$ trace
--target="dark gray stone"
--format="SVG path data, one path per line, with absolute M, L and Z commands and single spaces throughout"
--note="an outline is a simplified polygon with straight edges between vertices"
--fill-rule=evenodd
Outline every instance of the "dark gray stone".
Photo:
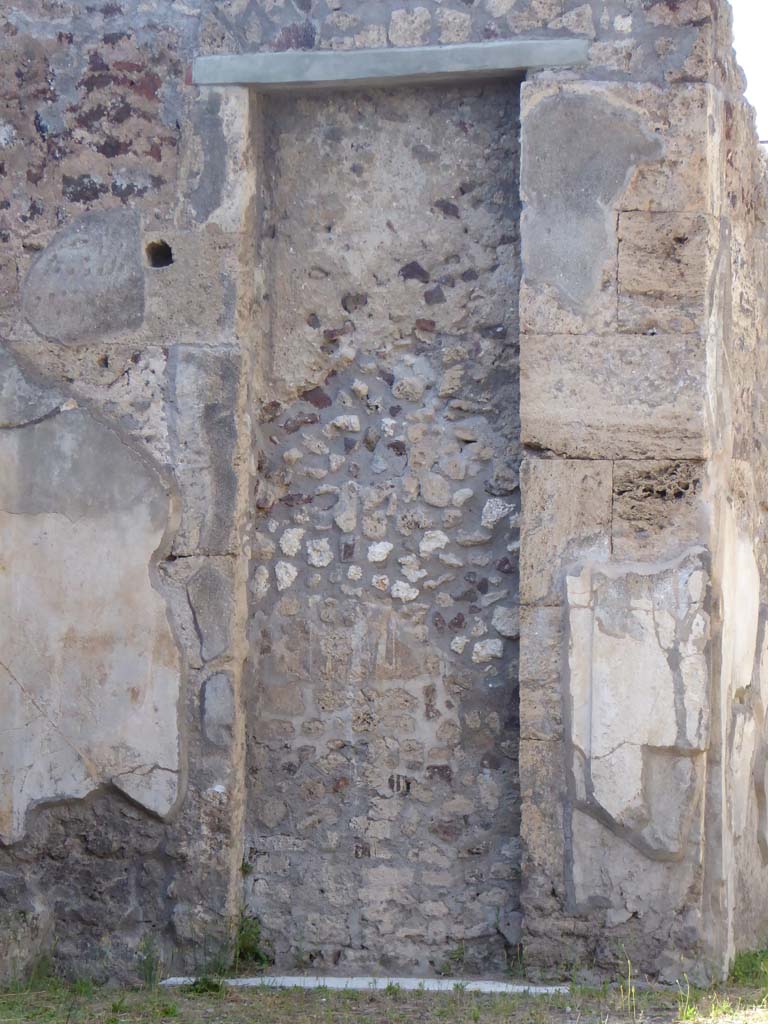
M 206 738 L 216 746 L 226 747 L 231 743 L 235 713 L 232 684 L 228 674 L 218 673 L 206 679 L 201 689 L 201 708 L 203 731 Z
M 141 326 L 144 314 L 144 283 L 138 213 L 120 210 L 88 213 L 59 233 L 33 264 L 23 284 L 23 307 L 27 320 L 36 331 L 47 339 L 64 342 L 79 341 Z
M 230 579 L 208 561 L 194 575 L 187 584 L 188 596 L 199 638 L 201 655 L 205 663 L 226 653 L 229 644 L 233 599 Z

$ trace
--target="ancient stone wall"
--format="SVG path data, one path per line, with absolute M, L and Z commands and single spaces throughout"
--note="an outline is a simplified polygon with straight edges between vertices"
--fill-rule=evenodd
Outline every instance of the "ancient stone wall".
M 721 974 L 737 945 L 756 941 L 766 924 L 746 877 L 765 874 L 757 849 L 758 827 L 748 827 L 738 852 L 730 825 L 736 808 L 759 819 L 760 784 L 752 797 L 749 775 L 760 763 L 760 753 L 735 770 L 728 750 L 743 718 L 760 723 L 760 699 L 730 680 L 733 670 L 751 680 L 758 612 L 751 534 L 738 535 L 730 523 L 737 491 L 729 480 L 732 412 L 729 346 L 757 352 L 762 322 L 744 282 L 761 279 L 762 255 L 750 265 L 745 247 L 731 258 L 732 239 L 746 234 L 755 252 L 763 174 L 731 50 L 730 13 L 725 4 L 641 4 L 648 25 L 698 35 L 683 73 L 666 71 L 663 85 L 579 82 L 564 74 L 543 75 L 523 87 L 522 142 L 521 432 L 530 455 L 522 466 L 521 595 L 521 760 L 524 944 L 529 960 L 556 965 L 566 939 L 575 962 L 617 967 L 627 959 L 667 979 Z M 741 387 L 745 398 L 754 392 L 753 362 Z M 590 134 L 596 124 L 607 128 L 597 147 Z M 739 314 L 730 298 L 732 277 L 737 283 Z M 743 450 L 761 449 L 754 431 Z M 750 420 L 745 400 L 737 419 Z M 744 699 L 756 711 L 741 717 Z
M 517 295 L 519 287 L 518 84 L 408 90 L 269 101 L 265 106 L 265 196 L 261 230 L 271 362 L 267 395 L 299 396 L 262 402 L 256 458 L 260 473 L 254 536 L 252 649 L 260 655 L 248 718 L 249 782 L 247 907 L 260 917 L 282 963 L 292 966 L 299 954 L 325 966 L 364 967 L 372 960 L 395 969 L 440 968 L 458 948 L 475 970 L 504 969 L 519 941 L 519 791 L 517 775 L 518 497 Z
M 244 400 L 250 349 L 239 338 L 241 236 L 254 186 L 247 96 L 200 97 L 182 88 L 183 73 L 197 34 L 196 21 L 162 3 L 154 13 L 108 3 L 101 8 L 33 3 L 4 7 L 0 134 L 1 238 L 3 613 L 0 896 L 3 935 L 2 972 L 11 976 L 44 955 L 54 955 L 62 968 L 103 976 L 134 973 L 138 948 L 149 943 L 167 964 L 209 961 L 229 942 L 238 907 L 242 836 L 242 737 L 231 706 L 245 653 L 245 569 L 240 536 L 248 461 Z M 216 692 L 224 744 L 211 744 L 201 726 L 201 701 Z
M 718 201 L 718 238 L 712 261 L 713 312 L 707 341 L 711 381 L 712 457 L 709 467 L 709 488 L 715 512 L 713 553 L 718 576 L 717 607 L 723 622 L 713 656 L 714 691 L 712 713 L 720 754 L 712 784 L 724 814 L 715 835 L 723 882 L 719 909 L 727 932 L 728 952 L 760 945 L 765 937 L 768 851 L 768 819 L 766 815 L 766 705 L 768 681 L 766 651 L 766 582 L 765 489 L 766 485 L 764 380 L 766 319 L 766 185 L 768 165 L 758 145 L 753 112 L 743 99 L 741 74 L 724 53 L 724 65 L 730 71 L 723 84 L 721 130 L 718 140 L 722 171 Z
M 765 858 L 762 414 L 764 176 L 731 47 L 725 0 L 476 0 L 472 3 L 287 0 L 100 2 L 20 0 L 0 12 L 0 465 L 4 653 L 0 670 L 0 910 L 3 971 L 13 975 L 47 952 L 78 973 L 130 974 L 149 941 L 169 969 L 198 968 L 226 952 L 241 907 L 262 917 L 283 965 L 309 954 L 322 966 L 428 970 L 460 946 L 471 970 L 497 969 L 520 936 L 530 967 L 560 969 L 566 960 L 610 970 L 623 959 L 662 977 L 722 972 L 733 949 L 761 937 Z M 196 89 L 186 73 L 195 54 L 480 41 L 518 36 L 587 38 L 589 60 L 578 68 L 529 72 L 519 100 L 516 84 L 268 100 L 240 88 Z

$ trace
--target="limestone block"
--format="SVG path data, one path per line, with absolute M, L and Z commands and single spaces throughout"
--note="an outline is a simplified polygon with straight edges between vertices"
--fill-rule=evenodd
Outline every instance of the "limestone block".
M 177 346 L 169 351 L 167 408 L 172 460 L 182 499 L 181 522 L 174 539 L 173 553 L 177 555 L 206 554 L 226 554 L 233 552 L 237 493 L 237 475 L 235 466 L 237 451 L 237 420 L 240 362 L 239 356 L 231 350 L 202 349 L 191 346 Z
M 143 234 L 143 248 L 162 241 L 171 248 L 172 262 L 167 266 L 152 267 L 143 253 L 145 306 L 145 329 L 155 344 L 173 344 L 181 338 L 187 343 L 195 341 L 211 344 L 233 338 L 239 237 L 227 235 L 213 224 L 204 229 L 182 232 L 164 229 L 159 232 L 146 229 Z
M 54 341 L 75 342 L 125 329 L 140 327 L 144 316 L 144 281 L 140 243 L 138 214 L 125 210 L 87 213 L 59 233 L 31 266 L 24 282 L 22 300 L 26 319 L 40 335 Z
M 520 609 L 520 655 L 519 678 L 520 702 L 520 740 L 560 740 L 563 736 L 562 706 L 563 612 L 560 607 L 530 606 Z
M 522 224 L 523 278 L 521 290 L 521 326 L 530 333 L 576 333 L 609 331 L 616 326 L 616 214 L 619 210 L 715 213 L 718 205 L 708 169 L 717 159 L 708 127 L 715 94 L 707 85 L 688 85 L 667 89 L 632 83 L 536 81 L 524 83 L 522 94 Z
M 563 577 L 568 566 L 589 558 L 594 560 L 607 559 L 610 552 L 611 495 L 611 462 L 550 459 L 527 459 L 521 467 L 521 486 L 524 515 L 521 531 L 520 564 L 520 591 L 522 604 L 537 605 L 559 605 L 563 600 Z
M 165 602 L 153 586 L 152 563 L 168 527 L 170 498 L 158 474 L 110 429 L 77 408 L 0 435 L 0 591 L 2 655 L 0 701 L 7 740 L 0 747 L 0 840 L 15 841 L 23 835 L 27 808 L 39 803 L 79 797 L 110 781 L 160 817 L 168 814 L 178 798 L 179 744 L 177 713 L 181 670 L 178 650 L 169 626 Z
M 521 340 L 521 427 L 523 443 L 562 455 L 592 458 L 699 458 L 706 452 L 706 352 L 698 337 L 670 334 L 652 336 L 615 334 L 602 336 L 566 335 L 525 335 Z
M 703 495 L 705 463 L 695 461 L 630 461 L 614 462 L 613 486 L 612 554 L 616 560 L 661 561 L 674 557 L 686 548 L 707 542 L 709 534 L 709 511 Z
M 567 579 L 569 618 L 568 668 L 569 672 L 570 765 L 578 804 L 601 821 L 608 822 L 648 857 L 682 858 L 691 825 L 700 806 L 704 776 L 703 754 L 709 746 L 709 673 L 706 649 L 709 641 L 708 578 L 704 553 L 695 551 L 675 563 L 644 569 L 620 565 L 588 567 Z
M 522 856 L 522 893 L 524 912 L 532 917 L 538 916 L 538 912 L 551 910 L 553 896 L 562 900 L 565 894 L 565 840 L 564 836 L 565 766 L 563 743 L 555 741 L 539 741 L 525 740 L 520 743 L 520 773 L 522 808 L 521 830 Z
M 699 332 L 703 325 L 706 312 L 705 300 L 712 254 L 713 220 L 701 214 L 684 214 L 648 213 L 622 212 L 619 218 L 618 288 L 619 292 L 619 325 L 621 330 L 641 334 L 649 331 L 686 333 Z

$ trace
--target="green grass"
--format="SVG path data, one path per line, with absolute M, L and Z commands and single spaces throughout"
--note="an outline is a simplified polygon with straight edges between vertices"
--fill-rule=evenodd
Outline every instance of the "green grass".
M 768 950 L 742 952 L 736 955 L 731 971 L 730 979 L 733 984 L 759 988 L 768 988 Z
M 647 1024 L 768 1024 L 767 983 L 759 955 L 755 961 L 741 959 L 734 968 L 740 980 L 707 992 L 685 984 L 676 989 L 636 985 L 634 976 L 629 974 L 601 987 L 573 986 L 569 993 L 543 997 L 519 995 L 478 995 L 459 985 L 451 993 L 408 992 L 393 984 L 383 991 L 229 989 L 216 977 L 203 977 L 187 988 L 167 989 L 154 986 L 125 990 L 96 986 L 86 981 L 64 982 L 55 978 L 41 978 L 0 991 L 0 1024 L 470 1024 Z

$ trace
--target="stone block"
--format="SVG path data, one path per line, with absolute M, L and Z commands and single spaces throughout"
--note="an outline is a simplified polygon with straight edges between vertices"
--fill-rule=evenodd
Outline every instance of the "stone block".
M 524 913 L 535 916 L 542 907 L 551 908 L 553 889 L 557 900 L 565 897 L 565 840 L 564 823 L 566 790 L 565 785 L 565 754 L 562 742 L 525 740 L 520 744 L 520 773 L 522 808 L 521 831 L 522 857 L 522 898 Z
M 145 292 L 145 331 L 156 344 L 173 344 L 181 338 L 186 344 L 196 341 L 210 345 L 230 340 L 234 337 L 240 236 L 227 234 L 213 224 L 194 231 L 182 232 L 163 228 L 156 232 L 146 227 L 143 233 Z M 153 266 L 151 257 L 152 247 L 161 242 L 168 246 L 170 263 Z
M 690 546 L 707 543 L 710 529 L 709 512 L 703 493 L 706 463 L 698 461 L 630 461 L 614 462 L 613 480 L 612 554 L 616 560 L 663 561 L 674 557 Z
M 713 97 L 706 85 L 665 89 L 633 83 L 539 81 L 525 83 L 522 92 L 522 228 L 523 276 L 521 291 L 521 325 L 531 333 L 583 333 L 609 331 L 615 326 L 617 215 L 621 210 L 705 213 L 716 212 L 718 202 L 710 180 L 709 165 L 715 158 L 708 126 Z
M 233 553 L 235 546 L 235 527 L 238 486 L 236 463 L 238 443 L 238 411 L 240 380 L 240 356 L 234 351 L 177 346 L 169 351 L 167 409 L 172 461 L 181 496 L 181 521 L 173 542 L 173 554 L 178 555 L 208 554 L 216 555 Z
M 205 680 L 201 689 L 201 710 L 203 733 L 210 742 L 219 747 L 228 747 L 232 740 L 235 717 L 234 697 L 231 679 L 227 673 L 217 673 Z
M 521 610 L 520 666 L 519 671 L 520 709 L 520 740 L 561 740 L 563 735 L 562 696 L 563 648 L 563 610 L 559 607 L 537 606 L 524 606 Z
M 701 333 L 706 315 L 706 300 L 712 251 L 713 221 L 703 214 L 632 212 L 620 213 L 618 234 L 619 246 L 618 255 L 619 329 L 630 333 L 645 334 L 650 332 Z
M 709 746 L 708 577 L 704 554 L 691 552 L 676 563 L 640 569 L 635 565 L 590 566 L 567 578 L 569 615 L 568 680 L 569 757 L 576 802 L 588 813 L 611 826 L 650 859 L 676 859 L 683 856 L 694 816 L 700 807 L 704 781 L 704 753 Z
M 531 605 L 559 605 L 564 600 L 563 581 L 567 567 L 588 558 L 597 561 L 610 557 L 611 487 L 611 462 L 550 459 L 526 459 L 521 468 L 521 485 L 523 508 L 520 556 L 520 585 L 521 603 Z
M 141 255 L 138 214 L 127 209 L 87 213 L 58 233 L 29 269 L 22 288 L 22 303 L 27 320 L 38 333 L 49 340 L 64 342 L 79 342 L 95 336 L 108 335 L 120 330 L 140 327 L 144 317 L 144 280 Z
M 585 458 L 698 458 L 706 453 L 706 350 L 699 337 L 667 333 L 655 336 L 614 334 L 601 336 L 560 334 L 556 335 L 524 335 L 521 340 L 521 429 L 523 443 L 566 456 Z
M 203 559 L 201 567 L 187 580 L 187 593 L 200 646 L 200 652 L 203 662 L 208 662 L 225 655 L 229 652 L 231 623 L 234 612 L 233 574 L 234 568 L 229 558 Z

